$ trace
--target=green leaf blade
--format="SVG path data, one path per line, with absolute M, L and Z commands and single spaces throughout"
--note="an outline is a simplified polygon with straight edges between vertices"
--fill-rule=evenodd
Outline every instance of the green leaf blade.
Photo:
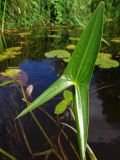
M 73 99 L 73 95 L 71 91 L 67 90 L 66 89 L 63 93 L 63 95 L 68 104 L 69 106 L 69 104 Z
M 65 89 L 72 85 L 73 85 L 73 83 L 69 81 L 68 82 L 64 76 L 60 76 L 62 77 L 60 78 L 55 82 L 45 91 L 37 98 L 28 106 L 30 107 L 28 107 L 19 114 L 17 118 L 18 118 L 28 113 L 29 112 L 30 112 L 34 109 L 38 107 L 54 97 L 55 96 L 61 92 Z
M 65 71 L 65 73 L 68 77 L 70 79 L 73 81 L 81 83 L 88 84 L 90 81 L 94 66 L 95 62 L 98 52 L 100 45 L 101 38 L 103 25 L 103 18 L 104 4 L 102 1 L 94 13 L 87 27 L 83 33 L 82 34 L 80 40 L 77 45 L 75 50 L 74 51 L 71 59 Z
M 65 100 L 62 100 L 61 102 L 57 104 L 55 108 L 55 112 L 53 113 L 57 114 L 60 114 L 64 112 L 67 107 L 67 104 Z
M 70 61 L 61 78 L 60 78 L 50 87 L 40 96 L 34 101 L 33 101 L 31 105 L 21 113 L 18 117 L 22 116 L 29 112 L 30 112 L 37 107 L 38 107 L 49 100 L 62 91 L 72 85 L 76 86 L 75 87 L 74 105 L 75 115 L 76 124 L 77 128 L 77 132 L 79 148 L 81 160 L 85 160 L 86 158 L 85 154 L 88 135 L 89 113 L 88 99 L 89 89 L 89 85 L 92 74 L 94 68 L 95 62 L 98 52 L 100 45 L 101 38 L 103 25 L 103 20 L 104 2 L 101 2 L 94 13 L 87 27 L 83 33 L 82 34 L 80 40 L 77 45 L 74 51 Z

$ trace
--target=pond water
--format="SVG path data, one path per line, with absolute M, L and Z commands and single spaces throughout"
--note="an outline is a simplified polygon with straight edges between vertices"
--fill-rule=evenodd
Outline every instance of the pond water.
M 2 39 L 2 46 L 1 50 L 12 47 L 22 47 L 19 54 L 12 58 L 7 58 L 0 61 L 0 83 L 7 79 L 1 75 L 6 69 L 13 67 L 17 67 L 22 70 L 22 74 L 18 77 L 21 81 L 25 91 L 29 85 L 33 84 L 33 91 L 29 99 L 31 101 L 33 100 L 57 79 L 63 72 L 67 64 L 63 60 L 55 58 L 49 59 L 45 57 L 44 53 L 51 50 L 62 49 L 71 52 L 73 51 L 65 47 L 68 45 L 77 43 L 77 37 L 81 35 L 81 30 L 77 29 L 72 30 L 68 28 L 52 28 L 48 29 L 38 29 L 29 33 L 20 34 L 14 33 L 6 33 Z M 90 86 L 90 118 L 89 137 L 88 142 L 93 150 L 98 160 L 120 160 L 120 154 L 119 150 L 120 144 L 120 67 L 107 69 L 101 69 L 96 66 L 94 72 Z M 46 157 L 39 153 L 50 149 L 50 148 L 41 131 L 37 128 L 35 123 L 30 114 L 19 120 L 14 119 L 25 107 L 26 105 L 21 95 L 20 85 L 12 84 L 0 88 L 0 147 L 6 150 L 20 160 L 31 160 L 35 159 L 44 160 Z M 46 110 L 58 123 L 63 122 L 76 126 L 75 125 L 68 109 L 66 112 L 59 116 L 54 115 L 54 107 L 62 98 L 62 93 L 50 101 L 42 106 L 43 110 L 38 109 L 34 112 L 40 123 L 50 138 L 57 146 L 61 148 L 70 160 L 78 160 L 70 145 L 70 139 L 77 149 L 78 149 L 76 137 L 70 129 L 65 129 L 69 140 L 68 141 L 63 137 L 61 135 L 61 144 L 59 141 L 61 125 L 58 128 L 46 114 Z M 110 43 L 110 47 L 102 41 L 101 52 L 110 53 L 119 61 L 119 56 L 115 56 L 120 52 L 120 44 L 111 42 L 111 39 L 120 35 L 117 25 L 106 25 L 106 31 L 103 37 Z M 57 160 L 57 158 L 52 154 L 48 159 Z M 0 155 L 2 159 L 8 159 L 1 155 Z

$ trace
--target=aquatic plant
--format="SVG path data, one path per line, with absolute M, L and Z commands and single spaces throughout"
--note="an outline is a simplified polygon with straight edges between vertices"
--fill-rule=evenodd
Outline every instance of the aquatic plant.
M 69 51 L 63 50 L 51 50 L 53 51 L 46 52 L 45 55 L 47 58 L 54 58 L 54 57 L 62 59 L 66 62 L 70 62 L 69 61 L 71 57 L 71 53 L 67 52 Z
M 105 3 L 105 15 L 106 21 L 112 21 L 118 19 L 119 21 L 120 15 L 120 11 L 119 13 L 120 8 L 120 4 L 119 1 L 115 0 L 117 1 L 113 0 L 108 0 L 104 1 Z M 96 7 L 101 0 L 92 0 L 90 4 L 92 10 Z
M 67 107 L 67 105 L 68 107 L 73 99 L 73 95 L 72 92 L 71 92 L 67 90 L 66 89 L 63 93 L 63 95 L 64 99 L 59 103 L 56 105 L 54 113 L 56 114 L 60 114 L 64 112 Z
M 0 54 L 0 61 L 3 61 L 7 59 L 11 59 L 16 57 L 17 55 L 21 54 L 21 51 L 22 47 L 13 47 L 5 49 L 5 51 Z
M 0 34 L 0 53 L 4 51 L 4 47 L 2 37 Z
M 99 53 L 97 57 L 97 59 L 95 63 L 95 65 L 100 66 L 98 67 L 106 69 L 109 68 L 115 68 L 119 66 L 119 62 L 117 60 L 113 60 L 112 57 L 112 55 L 107 53 Z
M 89 19 L 89 18 L 93 11 L 101 0 L 73 0 L 69 1 L 63 0 L 51 0 L 53 1 L 47 0 L 49 1 L 41 0 L 36 0 L 28 1 L 30 0 L 20 1 L 16 0 L 8 1 L 6 0 L 2 2 L 1 1 L 2 5 L 0 7 L 0 17 L 2 20 L 1 26 L 2 30 L 5 28 L 20 28 L 22 27 L 29 28 L 40 25 L 41 26 L 46 26 L 49 24 L 60 24 L 74 26 L 80 26 L 83 28 L 85 27 Z M 106 20 L 109 21 L 119 19 L 120 15 L 120 4 L 118 1 L 108 0 L 110 1 L 105 1 L 106 10 L 105 15 L 106 13 Z
M 115 38 L 111 39 L 111 42 L 118 43 L 120 43 L 120 37 Z
M 0 148 L 0 153 L 6 157 L 12 160 L 18 160 L 6 151 L 4 149 Z
M 34 0 L 30 1 L 28 0 L 22 1 L 15 0 L 11 1 L 5 1 L 4 6 L 5 10 L 4 11 L 0 10 L 0 15 L 2 15 L 3 23 L 2 28 L 16 28 L 23 27 L 30 28 L 33 26 L 37 25 L 44 26 L 48 24 L 54 23 L 55 24 L 61 24 L 68 25 L 68 24 L 73 26 L 77 25 L 81 25 L 83 27 L 85 26 L 91 14 L 90 7 L 90 0 L 83 1 L 79 0 L 73 0 L 69 1 L 63 0 L 55 0 L 49 1 L 51 0 L 46 1 L 42 0 Z
M 104 2 L 101 2 L 94 13 L 89 23 L 86 28 L 82 34 L 80 39 L 73 53 L 70 61 L 62 76 L 41 95 L 26 108 L 23 112 L 19 114 L 17 118 L 18 118 L 30 112 L 37 107 L 38 107 L 55 96 L 62 91 L 67 88 L 73 85 L 75 89 L 74 102 L 75 122 L 76 120 L 77 133 L 79 148 L 80 156 L 81 160 L 85 160 L 86 158 L 86 154 L 85 156 L 87 141 L 88 136 L 89 116 L 89 103 L 88 99 L 89 91 L 89 85 L 94 67 L 95 62 L 98 52 L 100 45 L 101 38 L 103 25 L 103 20 Z
M 7 0 L 5 0 L 4 3 L 4 7 L 3 12 L 2 19 L 1 32 L 3 33 L 5 21 L 6 10 L 6 6 Z
M 6 69 L 4 72 L 0 72 L 0 83 L 1 81 L 0 86 L 2 86 L 13 83 L 15 82 L 17 85 L 21 85 L 19 84 L 25 85 L 28 79 L 28 77 L 27 73 L 22 70 L 18 68 L 10 68 Z
M 8 77 L 11 77 L 12 78 L 20 73 L 22 71 L 19 69 L 14 68 L 12 69 L 8 69 L 4 72 L 1 72 L 1 75 Z
M 65 47 L 70 50 L 74 50 L 75 49 L 75 45 L 74 44 L 70 44 Z

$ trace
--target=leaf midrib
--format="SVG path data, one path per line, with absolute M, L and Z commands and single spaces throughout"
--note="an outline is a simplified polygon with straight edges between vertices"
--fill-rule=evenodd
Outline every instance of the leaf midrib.
M 98 20 L 99 14 L 98 15 L 96 19 L 95 25 L 94 25 L 92 33 L 90 39 L 88 43 L 88 45 L 85 51 L 85 53 L 83 57 L 79 68 L 75 79 L 77 83 L 77 79 L 79 75 L 79 73 L 83 65 L 84 61 L 86 57 L 86 52 L 87 54 L 92 38 L 93 40 L 94 35 L 93 37 L 94 33 L 93 35 L 94 31 L 94 30 L 96 26 Z M 100 12 L 100 11 L 99 10 L 99 12 Z

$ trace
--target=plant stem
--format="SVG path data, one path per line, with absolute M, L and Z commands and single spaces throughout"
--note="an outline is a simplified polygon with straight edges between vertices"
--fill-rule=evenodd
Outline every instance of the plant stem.
M 3 34 L 4 28 L 5 17 L 6 9 L 6 0 L 5 0 L 4 4 L 4 8 L 2 20 L 2 26 L 1 31 Z
M 38 120 L 33 112 L 31 112 L 32 117 L 35 122 L 37 126 L 40 130 L 44 136 L 50 146 L 53 150 L 54 154 L 60 159 L 58 160 L 62 160 L 61 156 L 59 155 L 57 147 L 54 145 L 46 133 Z M 28 107 L 29 104 L 29 101 L 28 101 L 26 96 L 22 85 L 21 86 L 21 91 L 23 95 L 23 97 Z
M 86 148 L 88 153 L 91 160 L 97 160 L 96 156 L 95 155 L 89 145 L 87 144 Z M 65 123 L 60 123 L 63 125 L 67 127 L 73 131 L 73 132 L 77 134 L 77 130 L 70 125 Z
M 51 119 L 54 124 L 58 127 L 60 127 L 56 120 L 51 116 L 43 109 L 41 108 L 38 109 L 40 110 L 50 119 Z M 70 140 L 69 141 L 70 145 L 75 154 L 78 159 L 80 159 L 79 155 L 76 150 L 74 146 Z M 63 129 L 61 129 L 61 131 L 66 140 L 68 140 L 68 136 L 67 135 Z
M 5 156 L 12 160 L 17 160 L 17 159 L 7 152 L 1 148 L 0 149 L 0 153 L 1 153 Z

